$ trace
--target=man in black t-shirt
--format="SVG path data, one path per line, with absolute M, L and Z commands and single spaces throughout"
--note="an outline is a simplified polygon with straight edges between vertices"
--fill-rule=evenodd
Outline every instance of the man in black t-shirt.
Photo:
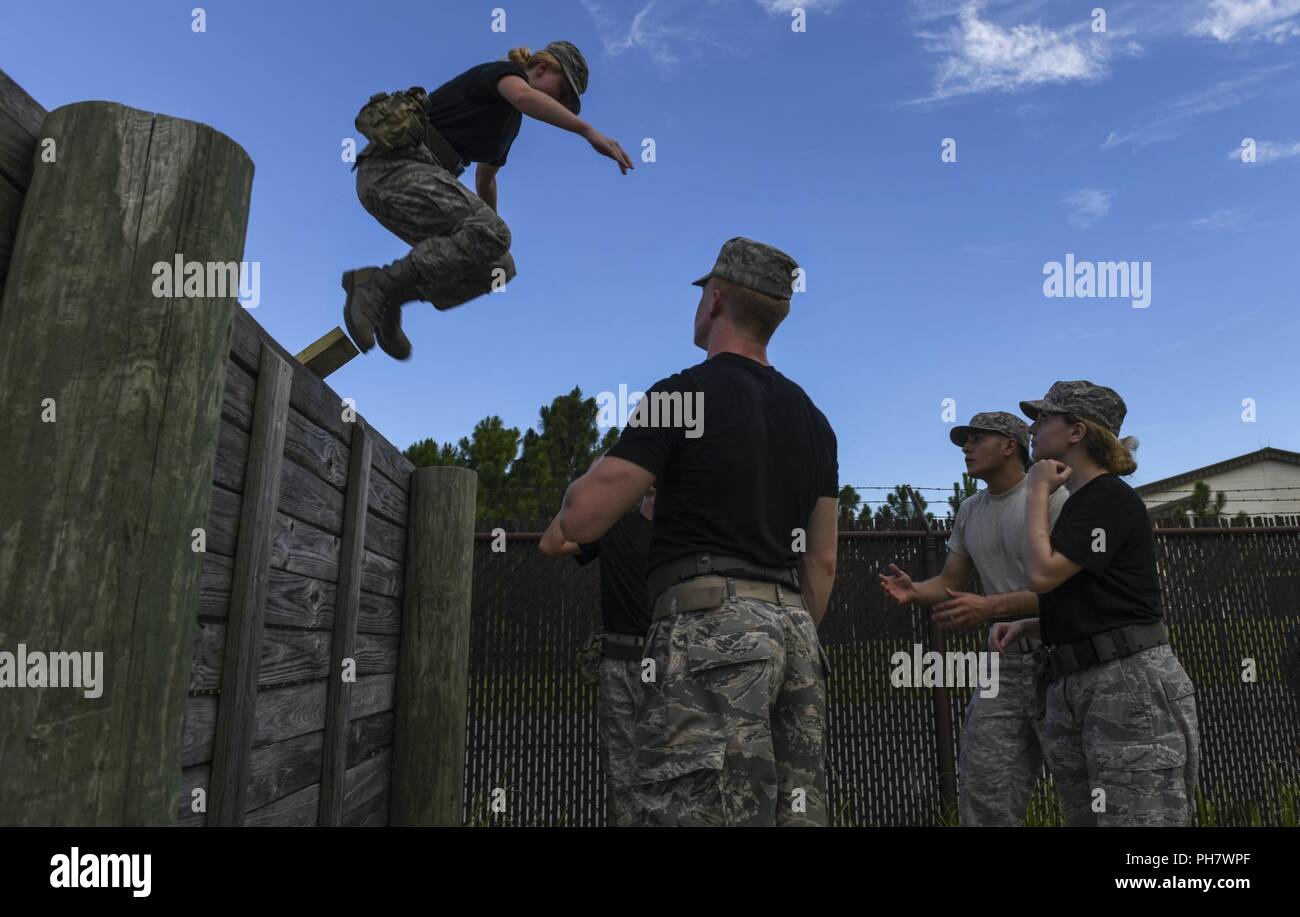
M 825 680 L 828 664 L 815 632 L 833 585 L 836 564 L 838 475 L 836 435 L 806 393 L 767 362 L 766 344 L 788 312 L 797 266 L 787 254 L 761 243 L 738 237 L 724 244 L 713 270 L 695 283 L 704 288 L 696 310 L 694 341 L 710 358 L 654 384 L 639 403 L 617 444 L 568 490 L 559 519 L 567 540 L 591 542 L 610 527 L 630 498 L 653 481 L 658 488 L 648 570 L 653 620 L 646 639 L 645 691 L 636 733 L 635 788 L 643 824 L 825 825 Z
M 565 540 L 556 518 L 551 522 L 538 547 L 544 554 L 573 556 L 580 566 L 600 560 L 601 652 L 596 678 L 598 693 L 598 716 L 602 769 L 605 776 L 607 825 L 623 827 L 635 824 L 639 816 L 632 795 L 634 734 L 638 699 L 641 695 L 640 676 L 645 634 L 650 622 L 646 580 L 646 561 L 651 537 L 655 492 L 652 486 L 637 507 L 621 516 L 605 534 L 593 542 L 581 544 Z
M 616 161 L 624 175 L 633 165 L 619 144 L 579 117 L 581 95 L 587 87 L 588 69 L 583 55 L 569 42 L 558 41 L 531 55 L 525 47 L 512 50 L 508 60 L 476 65 L 444 84 L 428 96 L 425 142 L 417 146 L 380 152 L 370 143 L 357 157 L 357 195 L 364 208 L 384 226 L 413 247 L 409 254 L 383 268 L 366 267 L 343 273 L 343 286 L 348 295 L 344 310 L 346 328 L 360 351 L 367 352 L 376 343 L 395 359 L 408 359 L 412 348 L 401 327 L 401 306 L 416 299 L 431 301 L 438 310 L 450 309 L 489 291 L 500 291 L 515 276 L 510 229 L 497 213 L 496 172 L 505 164 L 524 114 L 582 136 L 598 152 Z M 475 197 L 456 178 L 469 162 L 478 162 Z

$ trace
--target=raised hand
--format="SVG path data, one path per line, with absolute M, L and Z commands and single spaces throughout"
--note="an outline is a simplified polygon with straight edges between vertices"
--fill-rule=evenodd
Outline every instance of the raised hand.
M 899 604 L 907 604 L 916 601 L 916 591 L 912 580 L 908 574 L 897 566 L 891 563 L 890 567 L 891 575 L 879 574 L 881 586 L 886 595 L 893 601 Z

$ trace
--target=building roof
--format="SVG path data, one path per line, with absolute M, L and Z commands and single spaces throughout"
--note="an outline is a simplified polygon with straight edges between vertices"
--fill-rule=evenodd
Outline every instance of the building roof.
M 1141 496 L 1146 497 L 1170 490 L 1232 470 L 1265 461 L 1276 461 L 1300 466 L 1300 453 L 1269 447 L 1262 449 L 1163 479 L 1138 486 L 1133 489 Z

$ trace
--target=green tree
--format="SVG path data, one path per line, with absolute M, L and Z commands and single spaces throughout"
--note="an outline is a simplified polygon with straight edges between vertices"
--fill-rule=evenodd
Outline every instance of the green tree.
M 875 509 L 875 517 L 878 527 L 890 528 L 907 520 L 916 519 L 917 511 L 909 494 L 910 488 L 906 485 L 896 485 L 893 492 L 886 495 L 886 501 Z M 928 504 L 924 497 L 915 491 L 920 510 L 928 521 L 934 522 L 934 514 L 926 511 Z
M 947 502 L 951 508 L 950 517 L 955 515 L 964 499 L 968 498 L 978 492 L 978 480 L 963 471 L 961 483 L 953 483 L 953 495 L 949 497 Z
M 1221 515 L 1227 501 L 1226 494 L 1222 491 L 1217 492 L 1211 502 L 1211 490 L 1208 484 L 1203 481 L 1198 481 L 1194 484 L 1192 494 L 1189 500 L 1189 509 L 1195 521 L 1214 519 Z
M 855 488 L 851 485 L 844 485 L 839 492 L 839 513 L 841 520 L 846 522 L 854 518 L 862 501 Z
M 427 438 L 414 443 L 401 453 L 414 465 L 418 467 L 427 466 L 444 466 L 451 465 L 464 466 L 466 462 L 464 458 L 453 443 L 440 444 L 435 440 Z

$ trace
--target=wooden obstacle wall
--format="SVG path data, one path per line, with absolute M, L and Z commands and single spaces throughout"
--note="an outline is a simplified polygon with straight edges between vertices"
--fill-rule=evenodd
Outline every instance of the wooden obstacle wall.
M 163 737 L 143 750 L 127 739 L 96 766 L 139 776 L 135 785 L 96 781 L 96 767 L 64 760 L 37 802 L 20 806 L 21 778 L 0 784 L 0 822 L 32 824 L 332 825 L 459 824 L 463 790 L 465 703 L 475 482 L 472 471 L 414 467 L 312 371 L 292 356 L 233 300 L 206 303 L 212 329 L 230 321 L 208 361 L 225 372 L 206 389 L 221 394 L 219 425 L 208 415 L 196 437 L 205 478 L 171 482 L 206 518 L 202 550 L 192 555 L 202 574 L 178 573 L 166 594 L 189 609 L 167 631 L 169 646 L 193 645 L 190 657 L 151 663 L 167 702 L 131 715 Z M 0 285 L 5 284 L 15 243 L 43 217 L 23 208 L 47 112 L 0 70 Z M 125 145 L 153 152 L 139 137 L 199 137 L 199 147 L 158 148 L 154 195 L 196 194 L 167 182 L 195 180 L 166 171 L 173 160 L 202 169 L 207 149 L 230 148 L 251 169 L 241 150 L 209 128 L 101 102 L 59 108 L 61 126 L 89 124 Z M 115 598 L 104 608 L 87 608 L 99 629 L 76 616 L 69 638 L 117 639 L 117 670 L 133 673 L 153 648 L 135 632 L 105 631 L 132 609 Z M 88 708 L 73 700 L 50 727 L 43 695 L 23 694 L 28 707 L 0 724 L 19 737 L 58 727 L 89 748 L 96 737 L 80 728 Z M 116 496 L 94 492 L 95 517 L 77 523 L 88 541 L 140 574 L 133 538 L 112 531 Z M 34 523 L 28 563 L 75 571 L 89 555 L 61 549 Z M 93 371 L 55 365 L 46 351 L 32 354 L 32 365 L 66 390 L 83 391 L 105 381 Z M 6 745 L 0 737 L 0 773 L 17 761 L 33 776 L 45 770 L 46 752 L 38 745 Z M 17 642 L 42 633 L 34 618 L 0 608 L 0 640 Z M 181 513 L 149 536 L 173 553 L 192 536 Z M 32 520 L 41 520 L 47 496 L 11 494 L 0 503 Z M 31 578 L 16 561 L 0 586 L 0 595 L 34 596 Z M 54 295 L 23 283 L 23 314 L 41 321 Z M 156 399 L 130 406 L 129 423 L 152 423 L 160 416 Z M 154 372 L 168 339 L 143 352 L 136 372 Z M 43 453 L 45 440 L 26 432 L 14 454 Z M 78 583 L 71 591 L 77 608 L 94 604 L 95 590 Z M 75 158 L 62 174 L 96 187 Z M 103 434 L 84 448 L 112 451 L 114 440 Z M 85 296 L 58 304 L 66 312 L 90 307 Z M 182 732 L 170 698 L 184 696 Z M 177 307 L 137 298 L 156 310 Z M 185 426 L 173 407 L 168 424 Z M 414 622 L 399 646 L 403 621 Z M 63 374 L 49 377 L 43 359 Z M 141 522 L 127 511 L 127 527 Z

